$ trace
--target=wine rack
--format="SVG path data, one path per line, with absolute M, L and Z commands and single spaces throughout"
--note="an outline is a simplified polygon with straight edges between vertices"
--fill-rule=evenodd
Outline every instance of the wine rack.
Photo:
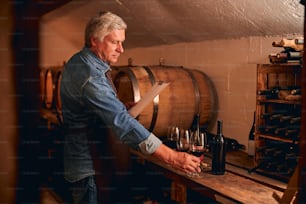
M 281 180 L 288 181 L 294 170 L 296 165 L 299 152 L 298 148 L 300 128 L 301 104 L 301 65 L 277 64 L 259 64 L 257 67 L 257 84 L 256 107 L 255 150 L 254 162 L 255 166 L 252 170 Z

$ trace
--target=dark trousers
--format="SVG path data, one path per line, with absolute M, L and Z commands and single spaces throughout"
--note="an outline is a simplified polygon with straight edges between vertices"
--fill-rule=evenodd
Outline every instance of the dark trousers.
M 72 202 L 74 204 L 98 204 L 98 196 L 97 189 L 94 176 L 90 176 L 71 184 L 71 188 Z

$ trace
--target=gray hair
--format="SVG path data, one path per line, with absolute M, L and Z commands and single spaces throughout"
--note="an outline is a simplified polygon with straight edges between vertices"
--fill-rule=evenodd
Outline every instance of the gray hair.
M 100 12 L 95 16 L 90 19 L 86 26 L 85 33 L 85 46 L 87 47 L 91 47 L 91 45 L 90 38 L 93 37 L 97 39 L 101 42 L 103 41 L 104 37 L 114 30 L 118 29 L 121 30 L 121 29 L 125 30 L 127 29 L 127 25 L 123 20 L 122 18 L 110 12 L 107 12 L 103 11 L 101 12 Z

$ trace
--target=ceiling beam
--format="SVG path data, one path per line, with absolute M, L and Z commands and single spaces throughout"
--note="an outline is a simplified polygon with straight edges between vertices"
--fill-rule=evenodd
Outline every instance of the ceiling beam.
M 36 17 L 40 17 L 45 14 L 49 12 L 62 6 L 71 1 L 72 0 L 27 0 L 29 1 L 23 0 L 25 1 L 18 1 L 14 4 L 15 10 L 18 12 L 14 14 L 17 15 L 19 15 L 23 13 L 31 13 L 31 15 Z

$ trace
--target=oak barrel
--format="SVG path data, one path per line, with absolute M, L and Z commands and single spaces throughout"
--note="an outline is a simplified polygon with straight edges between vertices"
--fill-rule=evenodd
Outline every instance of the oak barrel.
M 45 100 L 44 102 L 45 98 L 45 70 L 41 69 L 40 70 L 40 102 L 41 106 L 44 106 Z
M 159 136 L 165 136 L 167 133 L 167 127 L 175 125 L 184 128 L 190 128 L 191 125 L 196 114 L 200 114 L 200 126 L 208 126 L 216 112 L 216 96 L 213 84 L 206 74 L 198 70 L 189 69 L 179 66 L 130 66 L 128 67 L 117 67 L 114 69 L 116 73 L 114 77 L 114 83 L 117 89 L 118 98 L 124 103 L 131 102 L 137 102 L 152 86 L 155 82 L 162 81 L 170 82 L 169 86 L 162 91 L 143 111 L 137 118 L 145 127 Z
M 54 70 L 52 68 L 45 70 L 44 87 L 44 95 L 43 93 L 44 99 L 44 107 L 48 109 L 54 108 L 53 107 L 54 103 L 54 87 L 55 89 L 54 82 Z
M 62 113 L 62 104 L 60 94 L 60 87 L 62 76 L 62 70 L 57 70 L 56 74 L 55 75 L 55 108 L 57 112 L 57 113 L 61 115 Z

